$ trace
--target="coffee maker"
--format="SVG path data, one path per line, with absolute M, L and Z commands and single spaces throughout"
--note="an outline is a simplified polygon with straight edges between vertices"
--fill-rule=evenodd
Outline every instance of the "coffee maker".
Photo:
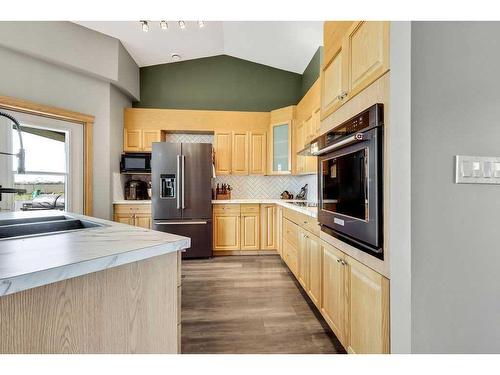
M 125 200 L 146 200 L 150 199 L 148 196 L 148 186 L 147 182 L 141 180 L 137 180 L 131 179 L 126 182 L 125 187 Z

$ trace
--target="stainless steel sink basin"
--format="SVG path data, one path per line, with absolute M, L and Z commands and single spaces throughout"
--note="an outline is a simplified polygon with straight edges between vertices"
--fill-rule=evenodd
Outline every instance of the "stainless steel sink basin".
M 49 216 L 22 218 L 0 220 L 0 239 L 8 239 L 26 236 L 50 234 L 56 232 L 63 232 L 101 227 L 105 225 L 64 215 L 57 215 L 55 216 Z

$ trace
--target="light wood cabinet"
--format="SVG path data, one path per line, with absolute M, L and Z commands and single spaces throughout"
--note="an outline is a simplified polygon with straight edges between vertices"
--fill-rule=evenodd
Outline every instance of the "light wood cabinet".
M 381 21 L 368 21 L 346 22 L 325 22 L 324 33 L 324 40 L 325 48 L 324 61 L 320 75 L 321 85 L 321 119 L 325 118 L 388 71 L 389 67 L 389 22 Z
M 321 312 L 327 322 L 343 345 L 346 345 L 345 321 L 346 311 L 346 288 L 345 284 L 346 274 L 346 267 L 343 253 L 332 246 L 323 241 L 322 244 L 322 261 L 323 265 L 322 280 L 322 295 Z
M 239 132 L 220 131 L 215 133 L 214 149 L 215 151 L 215 167 L 217 175 L 247 175 L 251 174 L 262 175 L 266 174 L 267 152 L 267 138 L 265 132 L 247 132 L 243 131 Z
M 242 205 L 240 218 L 241 222 L 241 250 L 259 250 L 260 246 L 260 214 L 259 205 Z
M 309 259 L 308 236 L 306 231 L 299 229 L 298 234 L 298 245 L 299 243 L 298 250 L 298 281 L 307 292 L 309 285 L 309 270 L 310 264 Z
M 151 204 L 114 204 L 114 221 L 124 224 L 140 227 L 147 229 L 152 229 L 151 208 Z
M 232 164 L 231 173 L 234 175 L 249 175 L 249 136 L 248 132 L 233 132 L 232 137 Z
M 270 128 L 269 154 L 270 162 L 269 174 L 290 174 L 292 170 L 292 159 L 291 155 L 292 139 L 292 127 L 291 129 L 292 120 L 288 121 L 272 124 Z
M 362 90 L 390 69 L 389 68 L 389 22 L 377 21 L 361 21 L 353 24 L 350 29 L 346 38 L 346 42 L 349 53 L 348 86 L 348 95 L 353 96 Z
M 142 151 L 142 130 L 138 129 L 134 129 L 130 130 L 128 129 L 124 129 L 124 141 L 123 148 L 125 152 L 137 152 Z
M 277 226 L 276 230 L 277 234 L 277 250 L 279 255 L 282 256 L 283 252 L 283 209 L 281 206 L 277 206 Z
M 214 243 L 213 246 L 214 251 L 221 250 L 240 250 L 240 214 L 238 213 L 219 214 L 215 213 L 213 219 L 213 229 L 214 233 L 213 238 Z
M 314 304 L 319 308 L 321 307 L 321 300 L 322 278 L 322 259 L 321 242 L 319 238 L 311 234 L 310 233 L 308 240 L 309 262 L 309 282 L 307 290 L 310 297 Z
M 161 130 L 139 129 L 128 129 L 124 128 L 124 137 L 123 148 L 124 152 L 151 152 L 152 148 L 152 142 L 161 142 Z
M 389 282 L 386 278 L 354 259 L 347 256 L 346 261 L 349 269 L 348 274 L 347 286 L 348 294 L 348 330 L 347 351 L 350 353 L 389 353 L 390 349 L 389 344 Z
M 216 175 L 227 175 L 231 173 L 232 165 L 232 132 L 216 132 L 214 138 L 215 160 L 215 167 Z
M 249 162 L 249 174 L 256 175 L 266 175 L 267 155 L 267 138 L 265 132 L 251 132 L 250 135 Z
M 276 205 L 272 204 L 263 204 L 260 206 L 261 222 L 261 250 L 276 250 L 277 246 L 276 233 Z

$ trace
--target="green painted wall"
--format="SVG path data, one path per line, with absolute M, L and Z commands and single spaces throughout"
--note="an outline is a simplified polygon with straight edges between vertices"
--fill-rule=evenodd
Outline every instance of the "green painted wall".
M 198 109 L 248 111 L 267 111 L 286 106 L 295 104 L 301 99 L 302 75 L 278 69 L 225 55 L 220 55 L 181 62 L 144 67 L 140 69 L 140 86 L 141 99 L 139 103 L 134 103 L 134 107 L 151 108 Z
M 312 58 L 308 65 L 304 71 L 302 76 L 301 93 L 301 99 L 305 95 L 310 88 L 318 78 L 320 74 L 321 67 L 321 63 L 323 59 L 323 48 L 324 47 L 320 46 Z

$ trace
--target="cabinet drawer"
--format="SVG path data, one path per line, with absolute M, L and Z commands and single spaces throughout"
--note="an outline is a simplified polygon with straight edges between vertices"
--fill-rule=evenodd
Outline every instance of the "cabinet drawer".
M 259 212 L 259 204 L 243 204 L 240 206 L 241 212 L 242 214 L 247 213 L 249 214 L 254 213 L 258 214 Z
M 114 206 L 114 210 L 115 214 L 122 214 L 137 213 L 141 213 L 150 214 L 151 212 L 151 205 L 149 204 L 115 204 Z
M 296 250 L 298 247 L 298 227 L 296 224 L 285 218 L 283 221 L 283 236 L 284 240 L 287 240 Z
M 231 214 L 239 214 L 240 212 L 240 204 L 214 204 L 213 207 L 213 213 L 222 214 L 226 214 L 224 213 Z
M 285 218 L 301 227 L 306 230 L 319 237 L 320 231 L 320 227 L 318 222 L 316 218 L 308 216 L 292 210 L 284 209 L 283 214 L 284 218 Z

